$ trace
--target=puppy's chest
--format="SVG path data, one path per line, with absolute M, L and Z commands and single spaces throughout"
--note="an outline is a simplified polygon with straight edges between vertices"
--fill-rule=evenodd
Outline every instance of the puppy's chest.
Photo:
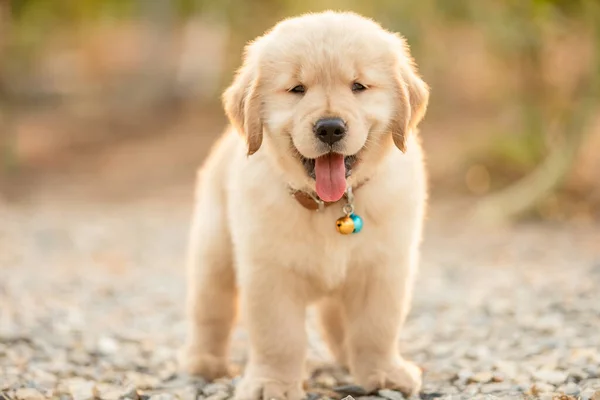
M 299 220 L 292 226 L 280 232 L 278 244 L 283 251 L 278 251 L 282 265 L 287 265 L 325 289 L 330 289 L 340 285 L 345 279 L 349 269 L 352 265 L 355 242 L 354 238 L 340 234 L 336 231 L 335 216 L 323 215 L 315 216 L 310 215 L 304 220 Z
M 381 252 L 389 251 L 391 241 L 395 239 L 388 233 L 389 220 L 389 212 L 384 217 L 380 202 L 372 202 L 367 192 L 359 193 L 355 198 L 356 213 L 363 218 L 363 227 L 359 233 L 344 235 L 338 232 L 336 226 L 337 219 L 344 216 L 343 202 L 332 205 L 319 212 L 307 210 L 286 192 L 270 190 L 257 191 L 249 186 L 250 179 L 239 182 L 246 191 L 246 196 L 230 196 L 228 205 L 230 227 L 238 260 L 256 260 L 271 263 L 275 266 L 294 270 L 298 275 L 307 277 L 313 284 L 326 290 L 331 290 L 342 285 L 353 270 L 366 268 L 381 256 Z
M 351 270 L 363 267 L 366 259 L 372 258 L 373 252 L 377 252 L 379 247 L 369 245 L 373 240 L 377 240 L 378 230 L 373 230 L 372 220 L 367 214 L 364 218 L 365 228 L 362 232 L 346 235 L 339 233 L 336 228 L 336 220 L 344 215 L 340 206 L 335 205 L 322 212 L 308 211 L 300 208 L 300 204 L 294 204 L 271 212 L 278 217 L 271 219 L 270 224 L 262 224 L 262 229 L 270 230 L 259 237 L 265 238 L 260 247 L 271 254 L 273 260 L 283 267 L 291 268 L 300 275 L 305 276 L 317 287 L 327 290 L 332 290 L 344 283 Z

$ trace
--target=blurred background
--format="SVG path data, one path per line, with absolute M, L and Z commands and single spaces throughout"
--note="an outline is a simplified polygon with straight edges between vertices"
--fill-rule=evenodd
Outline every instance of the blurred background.
M 433 204 L 459 204 L 462 210 L 476 211 L 478 218 L 498 220 L 546 220 L 590 223 L 600 217 L 600 60 L 599 5 L 597 0 L 402 0 L 308 0 L 301 2 L 286 0 L 2 0 L 0 10 L 0 204 L 31 202 L 39 199 L 62 201 L 93 198 L 119 202 L 150 197 L 180 196 L 190 200 L 195 171 L 226 124 L 219 97 L 239 65 L 244 44 L 283 18 L 304 12 L 331 9 L 353 10 L 380 21 L 385 28 L 401 32 L 407 38 L 422 74 L 432 88 L 431 104 L 420 131 L 427 151 Z
M 491 393 L 560 392 L 551 398 L 572 398 L 566 392 L 589 399 L 600 387 L 600 337 L 598 333 L 600 265 L 600 0 L 0 0 L 0 399 L 143 398 L 128 388 L 176 393 L 181 383 L 188 394 L 155 399 L 198 399 L 198 388 L 178 379 L 175 356 L 184 338 L 185 257 L 196 171 L 227 123 L 219 98 L 240 64 L 243 45 L 286 16 L 328 9 L 354 10 L 406 36 L 421 72 L 432 89 L 429 111 L 420 127 L 430 173 L 431 203 L 413 309 L 402 339 L 402 350 L 427 370 L 423 398 L 433 399 L 442 393 Z M 242 365 L 246 338 L 243 328 L 234 334 L 232 359 Z M 315 329 L 309 330 L 312 358 L 328 357 Z

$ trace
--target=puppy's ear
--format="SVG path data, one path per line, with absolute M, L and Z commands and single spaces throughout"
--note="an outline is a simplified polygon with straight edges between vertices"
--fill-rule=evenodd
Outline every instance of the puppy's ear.
M 246 57 L 243 65 L 236 74 L 233 82 L 225 91 L 222 98 L 225 111 L 230 121 L 237 131 L 244 133 L 248 146 L 248 155 L 254 154 L 260 147 L 262 142 L 263 126 L 261 112 L 261 102 L 259 92 L 259 76 L 254 54 L 250 44 L 246 50 Z
M 395 81 L 396 99 L 396 111 L 390 126 L 395 145 L 402 151 L 406 152 L 406 146 L 407 136 L 411 131 L 415 129 L 424 116 L 427 108 L 429 97 L 429 87 L 419 76 L 405 40 L 399 36 L 394 35 L 394 47 L 396 51 L 396 65 L 395 69 L 396 73 Z

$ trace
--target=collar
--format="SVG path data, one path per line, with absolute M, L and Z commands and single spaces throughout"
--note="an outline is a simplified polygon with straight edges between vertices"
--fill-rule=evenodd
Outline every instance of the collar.
M 344 197 L 348 197 L 347 196 L 346 192 L 340 200 L 333 202 L 327 202 L 320 199 L 316 193 L 293 189 L 294 188 L 289 187 L 290 195 L 295 198 L 298 203 L 305 208 L 312 211 L 321 211 L 330 206 L 339 203 Z M 352 188 L 353 192 L 363 186 L 367 181 L 363 181 L 357 185 Z

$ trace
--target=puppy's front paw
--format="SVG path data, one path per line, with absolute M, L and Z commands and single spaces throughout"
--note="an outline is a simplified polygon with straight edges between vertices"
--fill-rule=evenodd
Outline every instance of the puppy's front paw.
M 300 400 L 304 398 L 305 394 L 300 381 L 288 383 L 266 377 L 262 378 L 249 376 L 242 379 L 236 389 L 235 400 Z
M 208 380 L 213 380 L 222 377 L 230 376 L 230 372 L 227 361 L 227 359 L 214 356 L 209 354 L 196 351 L 193 348 L 187 347 L 180 353 L 179 362 L 183 370 L 191 375 L 200 376 Z
M 357 382 L 369 392 L 372 392 L 378 389 L 392 389 L 402 392 L 405 396 L 410 396 L 419 392 L 422 384 L 422 374 L 421 369 L 414 364 L 408 361 L 403 360 L 395 362 L 389 367 L 367 371 L 356 376 Z

